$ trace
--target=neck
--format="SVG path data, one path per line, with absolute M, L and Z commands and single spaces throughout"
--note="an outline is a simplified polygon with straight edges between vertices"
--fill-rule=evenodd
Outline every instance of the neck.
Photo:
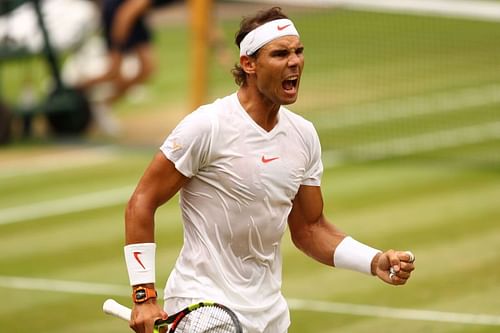
M 241 105 L 253 120 L 261 127 L 268 132 L 274 128 L 278 122 L 278 113 L 280 108 L 279 104 L 274 103 L 255 89 L 251 89 L 247 86 L 243 86 L 238 91 L 237 95 Z

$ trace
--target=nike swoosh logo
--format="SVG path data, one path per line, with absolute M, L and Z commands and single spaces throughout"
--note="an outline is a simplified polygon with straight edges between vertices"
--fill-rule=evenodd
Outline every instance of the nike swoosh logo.
M 261 161 L 264 163 L 268 163 L 275 160 L 279 159 L 279 157 L 275 157 L 266 159 L 265 156 L 262 156 Z
M 140 254 L 142 254 L 142 252 L 140 252 L 136 251 L 138 252 L 133 252 L 134 257 L 136 260 L 145 271 L 146 269 L 139 257 Z
M 291 25 L 292 24 L 286 24 L 288 25 L 280 26 L 278 25 L 277 27 L 278 31 L 281 31 L 285 29 Z

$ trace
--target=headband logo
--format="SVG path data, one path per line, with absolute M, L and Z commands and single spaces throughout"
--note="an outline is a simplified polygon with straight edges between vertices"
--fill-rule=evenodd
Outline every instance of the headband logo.
M 280 26 L 278 25 L 277 27 L 278 31 L 281 31 L 285 29 L 291 25 L 292 24 L 286 24 L 288 25 Z

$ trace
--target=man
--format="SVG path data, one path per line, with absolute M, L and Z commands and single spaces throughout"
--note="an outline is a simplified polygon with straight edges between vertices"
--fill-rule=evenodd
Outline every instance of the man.
M 113 93 L 108 97 L 107 102 L 113 102 L 125 94 L 128 89 L 137 84 L 144 82 L 150 77 L 154 70 L 155 66 L 153 53 L 151 45 L 152 34 L 146 22 L 146 17 L 151 8 L 158 7 L 174 1 L 175 0 L 103 0 L 101 5 L 102 7 L 102 22 L 104 35 L 108 51 L 109 66 L 105 72 L 80 84 L 81 89 L 90 89 L 99 84 L 106 82 L 112 83 Z M 122 64 L 127 54 L 135 54 L 139 64 L 137 72 L 130 76 L 125 76 L 122 72 Z
M 296 102 L 304 61 L 304 49 L 295 26 L 279 8 L 272 8 L 242 21 L 236 40 L 240 50 L 240 62 L 232 71 L 239 88 L 237 92 L 200 108 L 185 118 L 168 137 L 146 171 L 129 202 L 126 213 L 126 245 L 124 251 L 135 303 L 130 324 L 136 332 L 151 332 L 155 319 L 163 318 L 200 299 L 211 299 L 229 306 L 236 312 L 246 332 L 285 333 L 290 323 L 288 307 L 281 293 L 281 263 L 280 242 L 287 225 L 295 245 L 311 257 L 324 264 L 371 274 L 392 285 L 404 285 L 414 268 L 413 255 L 407 252 L 389 250 L 383 253 L 346 236 L 324 217 L 320 180 L 323 171 L 319 139 L 312 124 L 282 106 Z M 165 313 L 156 302 L 154 269 L 155 265 L 154 211 L 179 191 L 184 226 L 184 245 L 165 288 Z

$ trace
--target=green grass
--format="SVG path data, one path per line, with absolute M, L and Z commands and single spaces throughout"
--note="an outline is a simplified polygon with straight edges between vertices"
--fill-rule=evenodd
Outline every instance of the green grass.
M 393 288 L 369 277 L 320 265 L 295 249 L 286 233 L 283 243 L 283 293 L 290 298 L 438 311 L 498 315 L 500 307 L 500 204 L 500 139 L 486 138 L 480 142 L 461 144 L 458 136 L 456 145 L 395 156 L 387 149 L 378 160 L 357 157 L 337 165 L 326 163 L 322 186 L 326 213 L 330 220 L 356 238 L 379 248 L 411 249 L 417 256 L 417 270 L 408 286 Z M 422 101 L 439 91 L 451 95 L 471 87 L 482 88 L 500 82 L 499 24 L 457 20 L 330 10 L 319 13 L 308 11 L 294 15 L 306 47 L 306 63 L 299 102 L 291 108 L 312 120 L 318 127 L 324 151 L 349 155 L 350 149 L 381 141 L 393 141 L 423 134 L 439 144 L 441 139 L 436 133 L 445 130 L 458 130 L 471 125 L 485 126 L 500 120 L 498 101 L 470 107 L 459 107 L 449 112 L 432 112 L 379 122 L 364 120 L 371 111 L 369 104 L 385 110 L 388 101 L 395 101 L 404 108 L 407 99 L 417 95 Z M 122 203 L 0 225 L 0 283 L 5 276 L 108 284 L 127 287 L 127 277 L 122 252 L 125 196 Z M 0 218 L 5 210 L 58 200 L 135 185 L 160 143 L 145 147 L 114 145 L 103 153 L 100 141 L 84 139 L 76 143 L 63 144 L 53 141 L 18 143 L 0 151 Z M 110 295 L 60 292 L 0 285 L 4 301 L 0 303 L 0 332 L 127 332 L 127 324 L 101 313 L 102 302 Z M 149 109 L 185 103 L 189 95 L 188 62 L 185 27 L 159 29 L 156 40 L 161 64 L 159 71 L 148 85 L 148 99 L 138 104 L 123 101 L 117 108 L 119 116 L 140 112 L 147 118 Z M 498 326 L 401 320 L 310 311 L 292 310 L 292 325 L 289 332 L 332 332 L 355 333 L 390 331 L 452 333 L 498 332 Z M 180 214 L 175 197 L 157 212 L 157 233 L 158 249 L 157 278 L 162 289 L 182 244 L 182 228 Z M 211 61 L 210 98 L 237 90 L 228 71 Z M 347 111 L 362 120 L 357 125 L 335 126 Z M 235 20 L 222 22 L 229 41 L 237 24 Z M 115 296 L 121 302 L 130 304 L 129 296 Z
M 283 244 L 284 266 L 284 292 L 286 297 L 383 306 L 472 313 L 495 314 L 499 304 L 500 289 L 498 285 L 500 271 L 494 263 L 500 259 L 500 208 L 497 203 L 500 192 L 500 178 L 497 171 L 429 163 L 416 159 L 366 163 L 327 169 L 324 178 L 324 191 L 326 211 L 331 220 L 357 238 L 382 248 L 412 249 L 418 257 L 418 268 L 411 283 L 402 288 L 389 287 L 372 278 L 345 271 L 338 271 L 319 265 L 297 251 L 286 236 Z M 123 231 L 123 204 L 109 207 L 0 226 L 0 250 L 1 275 L 127 285 L 122 255 Z M 0 320 L 3 326 L 17 332 L 29 331 L 22 323 L 31 322 L 39 332 L 54 331 L 52 320 L 57 323 L 57 331 L 64 332 L 76 324 L 82 332 L 98 329 L 116 332 L 127 330 L 124 324 L 101 314 L 100 307 L 106 295 L 69 294 L 56 292 L 20 290 L 2 287 L 2 294 L 11 301 L 0 304 Z M 387 319 L 298 311 L 292 311 L 293 325 L 290 332 L 310 331 L 333 332 L 366 332 L 370 326 L 380 332 L 393 321 Z M 178 208 L 175 199 L 159 210 L 157 227 L 159 246 L 158 280 L 162 281 L 167 277 L 181 243 L 182 233 Z M 116 177 L 120 179 L 119 165 L 123 165 L 134 156 L 137 162 L 127 166 L 131 175 L 127 183 L 133 184 L 150 159 L 144 152 L 128 153 L 125 159 L 118 155 L 114 161 L 101 165 L 87 167 L 84 174 L 97 174 L 103 185 L 90 189 L 86 187 L 84 177 L 77 186 L 75 181 L 73 193 L 47 194 L 46 200 L 115 187 L 123 181 L 108 182 Z M 467 325 L 421 322 L 412 322 L 405 330 L 409 332 L 493 332 L 498 328 Z M 31 175 L 50 184 L 58 181 L 61 173 L 49 171 Z M 19 198 L 16 206 L 30 203 L 27 188 L 25 199 Z M 17 181 L 22 187 L 25 177 L 9 179 L 13 187 Z M 126 297 L 118 297 L 122 302 L 130 302 Z

